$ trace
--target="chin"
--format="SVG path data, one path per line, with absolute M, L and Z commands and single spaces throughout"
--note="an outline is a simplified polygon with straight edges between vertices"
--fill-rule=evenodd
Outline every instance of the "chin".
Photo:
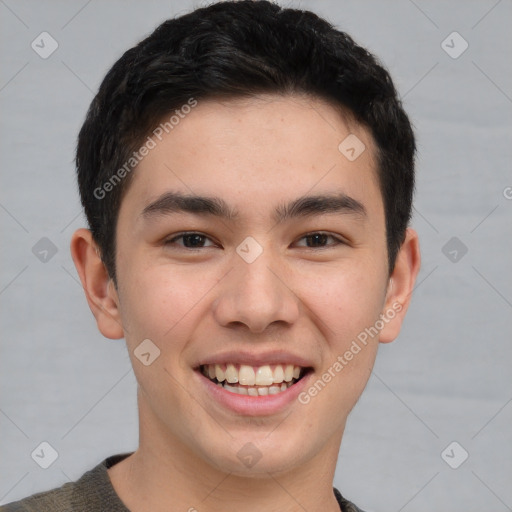
M 272 438 L 271 430 L 264 433 L 241 435 L 235 437 L 230 441 L 228 446 L 222 446 L 212 447 L 205 451 L 208 463 L 221 471 L 242 477 L 261 478 L 268 478 L 269 474 L 287 472 L 305 463 L 308 458 L 309 451 L 306 445 L 306 440 L 296 439 L 284 432 Z

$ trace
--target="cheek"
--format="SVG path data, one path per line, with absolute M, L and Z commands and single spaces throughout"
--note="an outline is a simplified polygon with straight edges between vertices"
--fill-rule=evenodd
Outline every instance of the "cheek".
M 385 296 L 385 288 L 380 279 L 370 271 L 368 265 L 360 269 L 352 265 L 350 269 L 341 266 L 337 269 L 325 269 L 323 273 L 317 271 L 314 279 L 301 280 L 303 284 L 295 289 L 300 289 L 299 295 L 307 307 L 319 321 L 315 322 L 333 349 L 340 351 L 356 337 L 361 331 L 375 324 L 379 317 Z
M 319 340 L 321 359 L 321 366 L 316 373 L 315 379 L 300 397 L 302 403 L 311 413 L 306 427 L 311 434 L 316 429 L 324 431 L 322 437 L 335 433 L 342 427 L 349 413 L 357 402 L 367 383 L 374 364 L 378 346 L 378 336 L 368 334 L 379 318 L 383 300 L 383 293 L 380 287 L 375 285 L 376 280 L 368 274 L 353 272 L 340 272 L 318 280 L 316 286 L 303 289 L 302 297 L 307 297 L 307 309 L 317 328 L 321 331 Z M 315 418 L 323 418 L 323 424 L 319 425 Z
M 147 403 L 153 404 L 152 410 L 159 411 L 158 403 L 171 401 L 178 409 L 183 398 L 181 384 L 185 381 L 188 369 L 183 362 L 182 354 L 198 323 L 197 317 L 201 312 L 201 300 L 213 285 L 209 280 L 196 271 L 193 275 L 182 266 L 178 268 L 165 265 L 138 266 L 134 264 L 132 268 L 127 266 L 120 273 L 120 282 L 126 283 L 120 295 L 123 322 L 127 346 L 137 380 Z M 145 347 L 144 352 L 158 355 L 149 365 L 145 365 L 144 360 L 138 357 L 143 351 L 139 347 Z M 150 344 L 143 340 L 150 340 L 157 348 Z
M 208 291 L 215 283 L 208 279 L 207 275 L 197 271 L 191 272 L 184 266 L 154 265 L 146 268 L 141 267 L 135 272 L 135 265 L 131 268 L 125 268 L 125 275 L 132 276 L 123 282 L 129 283 L 123 287 L 121 300 L 123 323 L 126 327 L 126 338 L 129 346 L 133 347 L 142 340 L 148 338 L 154 341 L 162 351 L 170 350 L 174 352 L 180 348 L 181 340 L 186 340 L 185 332 L 193 323 L 194 311 L 199 311 L 201 307 L 201 299 L 205 297 Z

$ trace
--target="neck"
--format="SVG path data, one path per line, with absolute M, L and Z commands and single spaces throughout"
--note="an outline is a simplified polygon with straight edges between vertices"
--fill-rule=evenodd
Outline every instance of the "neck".
M 305 510 L 322 510 L 326 512 L 339 512 L 340 508 L 334 496 L 332 485 L 342 432 L 331 438 L 313 458 L 283 471 L 264 470 L 246 475 L 239 475 L 223 470 L 190 449 L 151 415 L 148 405 L 139 399 L 139 447 L 135 453 L 108 470 L 114 489 L 120 498 L 131 512 L 150 510 L 154 512 L 166 512 L 170 510 L 194 512 L 253 512 L 266 511 L 293 512 Z

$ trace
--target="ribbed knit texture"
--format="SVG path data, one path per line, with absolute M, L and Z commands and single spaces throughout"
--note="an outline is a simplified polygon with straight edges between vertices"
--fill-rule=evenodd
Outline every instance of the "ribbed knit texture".
M 78 481 L 67 483 L 60 487 L 52 490 L 38 493 L 18 501 L 0 507 L 0 512 L 131 512 L 124 505 L 116 493 L 106 470 L 132 454 L 130 452 L 109 457 L 92 469 L 82 475 Z M 335 487 L 333 490 L 342 512 L 364 512 L 343 497 Z

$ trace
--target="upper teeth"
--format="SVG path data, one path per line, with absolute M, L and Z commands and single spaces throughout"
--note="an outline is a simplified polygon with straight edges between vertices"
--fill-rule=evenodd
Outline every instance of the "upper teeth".
M 242 385 L 252 386 L 255 385 L 267 386 L 284 382 L 289 382 L 293 379 L 298 379 L 300 375 L 301 367 L 292 365 L 285 365 L 279 364 L 272 367 L 267 365 L 256 367 L 245 365 L 230 364 L 210 364 L 202 366 L 202 372 L 211 379 L 215 378 L 220 382 L 227 381 L 227 383 L 238 383 Z

